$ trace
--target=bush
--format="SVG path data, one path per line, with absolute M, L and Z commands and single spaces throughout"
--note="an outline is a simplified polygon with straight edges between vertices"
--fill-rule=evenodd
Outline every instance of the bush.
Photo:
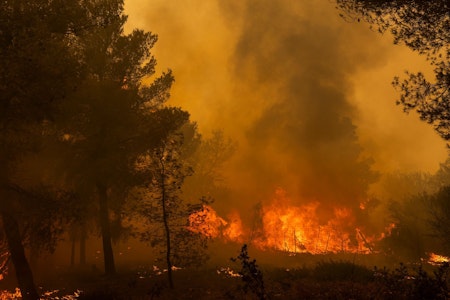
M 409 270 L 404 264 L 400 264 L 400 266 L 393 271 L 390 271 L 386 269 L 379 269 L 375 268 L 375 276 L 377 280 L 381 285 L 380 294 L 386 299 L 405 299 L 420 300 L 431 299 L 442 300 L 450 298 L 448 283 L 449 264 L 445 263 L 435 270 L 432 275 L 425 271 L 422 266 L 412 270 Z
M 242 276 L 242 280 L 244 283 L 243 289 L 246 294 L 249 290 L 253 293 L 261 300 L 267 299 L 264 284 L 263 275 L 257 264 L 255 259 L 251 260 L 248 254 L 247 245 L 245 244 L 241 247 L 241 252 L 237 258 L 233 258 L 230 260 L 235 261 L 239 260 L 241 264 L 241 269 L 238 273 Z
M 373 279 L 373 271 L 363 266 L 354 264 L 354 263 L 346 261 L 341 261 L 337 262 L 333 261 L 327 262 L 319 262 L 313 270 L 312 273 L 312 277 L 317 280 L 336 281 L 350 281 L 367 282 Z

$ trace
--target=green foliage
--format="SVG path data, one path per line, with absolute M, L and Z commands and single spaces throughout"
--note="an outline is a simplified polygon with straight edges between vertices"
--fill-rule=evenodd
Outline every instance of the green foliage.
M 247 245 L 243 244 L 240 254 L 235 258 L 230 259 L 235 262 L 239 261 L 241 265 L 241 268 L 238 273 L 239 273 L 244 284 L 243 289 L 246 293 L 249 291 L 253 293 L 259 300 L 267 299 L 267 295 L 265 289 L 263 277 L 263 274 L 256 262 L 255 258 L 252 261 L 248 254 Z

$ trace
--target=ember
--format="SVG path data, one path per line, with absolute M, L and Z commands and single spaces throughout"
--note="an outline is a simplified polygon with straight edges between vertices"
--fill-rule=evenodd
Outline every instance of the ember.
M 45 300 L 72 300 L 77 299 L 81 296 L 82 292 L 81 290 L 76 290 L 73 294 L 61 295 L 61 291 L 57 289 L 56 290 L 48 291 L 43 292 L 40 298 L 40 299 Z M 6 290 L 4 290 L 0 291 L 0 300 L 22 299 L 22 296 L 19 288 L 16 288 L 14 292 L 10 292 Z
M 10 258 L 10 254 L 9 251 L 6 250 L 6 244 L 3 242 L 1 242 L 0 245 L 0 280 L 3 280 L 5 275 L 8 273 L 8 263 Z
M 0 291 L 0 300 L 18 299 L 21 299 L 22 297 L 20 290 L 17 287 L 14 293 L 13 291 L 13 293 L 6 290 Z

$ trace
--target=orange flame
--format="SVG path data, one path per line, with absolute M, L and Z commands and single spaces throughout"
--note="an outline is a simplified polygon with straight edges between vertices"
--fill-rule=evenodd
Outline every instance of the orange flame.
M 224 237 L 228 240 L 231 241 L 242 243 L 243 241 L 244 234 L 242 222 L 239 213 L 235 211 L 228 215 L 228 217 L 229 221 L 223 232 Z
M 395 223 L 390 223 L 389 225 L 385 227 L 385 232 L 381 233 L 379 240 L 380 240 L 391 235 L 392 234 L 392 230 L 397 227 Z
M 10 255 L 9 251 L 3 249 L 1 250 L 0 251 L 0 281 L 4 279 L 4 277 L 8 272 L 8 263 Z
M 262 219 L 263 227 L 262 234 L 253 242 L 259 247 L 263 249 L 271 248 L 296 253 L 302 252 L 317 253 L 346 251 L 351 252 L 367 252 L 370 250 L 362 244 L 361 233 L 354 225 L 355 221 L 353 216 L 350 210 L 346 208 L 334 208 L 334 217 L 325 224 L 320 224 L 317 214 L 318 202 L 313 202 L 299 206 L 293 206 L 289 204 L 290 201 L 282 190 L 278 190 L 272 204 L 263 208 L 262 213 Z M 347 229 L 352 228 L 350 232 Z
M 194 213 L 189 216 L 189 224 L 188 229 L 194 232 L 200 233 L 209 238 L 214 238 L 221 237 L 226 240 L 230 241 L 239 242 L 243 242 L 243 235 L 242 222 L 240 217 L 238 213 L 234 212 L 229 215 L 228 222 L 221 218 L 212 207 L 208 205 L 204 205 L 201 210 Z
M 209 238 L 215 238 L 220 236 L 222 228 L 228 223 L 224 219 L 217 215 L 216 211 L 212 207 L 207 205 L 203 205 L 202 210 L 192 213 L 189 217 L 189 224 L 188 229 L 194 232 L 200 233 Z
M 450 258 L 445 256 L 436 254 L 434 253 L 430 253 L 429 256 L 428 262 L 432 265 L 440 265 L 442 264 L 450 261 Z
M 19 288 L 17 288 L 16 287 L 15 292 L 11 292 L 7 290 L 1 290 L 0 293 L 0 300 L 20 299 L 22 298 L 21 292 Z
M 302 253 L 306 252 L 315 254 L 324 253 L 348 252 L 355 253 L 368 253 L 373 252 L 373 243 L 389 235 L 395 224 L 390 224 L 379 237 L 364 235 L 363 230 L 356 226 L 356 220 L 351 209 L 340 207 L 334 209 L 332 217 L 326 223 L 320 222 L 317 212 L 319 202 L 312 202 L 302 205 L 292 205 L 284 190 L 278 189 L 271 203 L 262 207 L 259 212 L 260 224 L 251 231 L 244 229 L 239 213 L 234 212 L 228 216 L 228 221 L 218 216 L 212 207 L 205 205 L 202 210 L 191 215 L 189 219 L 189 229 L 211 238 L 221 238 L 226 241 L 232 241 L 241 243 L 246 240 L 261 249 L 273 249 L 295 253 Z

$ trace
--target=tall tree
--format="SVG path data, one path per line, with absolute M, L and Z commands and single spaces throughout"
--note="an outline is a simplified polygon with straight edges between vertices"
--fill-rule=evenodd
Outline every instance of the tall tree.
M 0 173 L 0 213 L 3 228 L 19 286 L 23 299 L 38 299 L 31 270 L 24 253 L 25 227 L 36 228 L 32 221 L 41 220 L 35 210 L 45 199 L 28 190 L 29 186 L 23 180 L 28 172 L 22 162 L 25 157 L 31 155 L 39 150 L 49 122 L 53 119 L 59 104 L 78 82 L 80 77 L 79 57 L 70 44 L 77 36 L 76 32 L 81 28 L 81 24 L 88 24 L 83 11 L 82 2 L 75 1 L 67 4 L 60 1 L 43 0 L 31 1 L 14 0 L 0 2 L 0 162 L 2 166 Z M 33 214 L 36 218 L 28 219 Z
M 175 264 L 185 267 L 194 264 L 199 264 L 207 258 L 203 251 L 206 247 L 206 239 L 188 229 L 189 217 L 193 212 L 201 209 L 206 200 L 190 201 L 183 197 L 182 187 L 186 178 L 192 175 L 193 170 L 189 162 L 189 154 L 192 154 L 192 147 L 198 143 L 198 137 L 192 124 L 186 124 L 183 130 L 170 135 L 159 145 L 141 157 L 140 170 L 147 178 L 147 183 L 145 187 L 136 189 L 132 196 L 134 199 L 129 208 L 132 213 L 133 219 L 143 220 L 139 223 L 144 225 L 140 232 L 141 239 L 155 246 L 163 247 L 164 259 L 167 269 L 169 287 L 173 289 L 174 285 L 172 275 L 172 270 Z
M 154 74 L 156 62 L 150 51 L 157 40 L 157 36 L 141 30 L 135 30 L 129 34 L 124 34 L 123 27 L 127 18 L 123 12 L 123 1 L 96 1 L 85 3 L 89 15 L 95 16 L 96 26 L 83 34 L 79 41 L 80 49 L 86 71 L 86 78 L 78 87 L 77 91 L 66 101 L 58 123 L 61 127 L 61 135 L 69 150 L 69 176 L 76 186 L 82 187 L 85 194 L 86 205 L 92 205 L 90 199 L 96 199 L 103 247 L 105 274 L 111 275 L 116 272 L 112 246 L 111 215 L 120 216 L 120 208 L 128 188 L 134 185 L 139 178 L 135 176 L 134 163 L 139 155 L 157 144 L 172 131 L 179 127 L 188 117 L 187 113 L 177 108 L 162 107 L 169 95 L 169 89 L 173 81 L 171 71 L 164 73 L 149 84 L 143 84 L 143 78 L 149 78 Z
M 407 78 L 402 80 L 398 77 L 394 78 L 393 85 L 401 91 L 400 99 L 396 102 L 404 107 L 405 112 L 413 110 L 417 111 L 421 119 L 431 124 L 441 137 L 446 140 L 450 140 L 450 22 L 450 6 L 447 1 L 435 0 L 426 1 L 412 0 L 391 1 L 387 0 L 336 0 L 338 7 L 344 10 L 346 17 L 355 20 L 366 20 L 381 32 L 390 31 L 394 37 L 394 44 L 404 44 L 412 50 L 426 56 L 434 69 L 434 81 L 429 80 L 422 72 L 414 73 L 406 72 Z

